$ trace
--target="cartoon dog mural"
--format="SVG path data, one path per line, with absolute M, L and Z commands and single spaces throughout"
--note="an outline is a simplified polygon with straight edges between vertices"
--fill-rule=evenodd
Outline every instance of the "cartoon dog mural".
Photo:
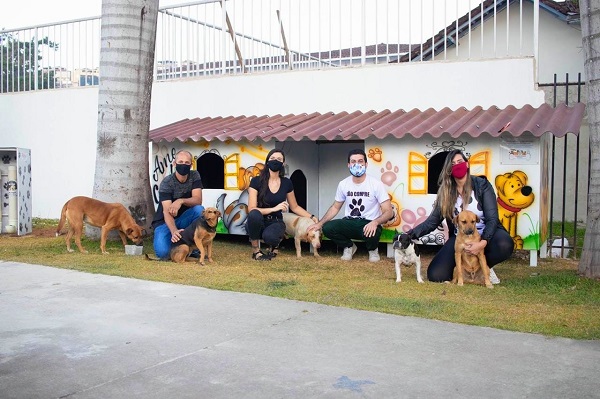
M 253 177 L 257 177 L 264 168 L 264 164 L 260 163 L 256 163 L 255 165 L 247 168 L 240 167 L 238 173 L 238 190 L 246 190 L 250 185 L 250 181 Z
M 382 225 L 386 228 L 394 228 L 400 225 L 401 221 L 400 212 L 400 206 L 398 203 L 391 194 L 388 193 L 392 207 L 393 214 L 392 218 Z
M 216 207 L 221 213 L 221 217 L 224 225 L 227 229 L 229 234 L 245 235 L 247 234 L 245 224 L 248 214 L 248 191 L 244 190 L 240 195 L 239 198 L 233 201 L 225 208 L 225 199 L 227 194 L 221 194 L 217 200 Z
M 495 183 L 497 193 L 498 213 L 500 221 L 504 227 L 509 233 L 515 244 L 515 249 L 523 249 L 523 239 L 517 233 L 517 222 L 518 214 L 521 210 L 530 206 L 534 201 L 535 197 L 530 186 L 527 185 L 528 177 L 526 173 L 516 169 L 514 172 L 496 176 Z

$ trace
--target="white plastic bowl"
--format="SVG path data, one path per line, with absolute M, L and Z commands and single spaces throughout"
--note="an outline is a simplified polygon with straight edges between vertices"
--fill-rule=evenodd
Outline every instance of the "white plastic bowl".
M 128 255 L 142 255 L 143 247 L 144 246 L 132 245 L 126 245 L 125 248 L 125 253 Z

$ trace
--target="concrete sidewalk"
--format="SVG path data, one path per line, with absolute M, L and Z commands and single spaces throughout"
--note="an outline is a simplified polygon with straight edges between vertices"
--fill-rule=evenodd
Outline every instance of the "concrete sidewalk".
M 600 398 L 600 342 L 556 338 L 326 306 L 254 295 L 78 272 L 41 266 L 0 261 L 0 398 L 424 398 Z

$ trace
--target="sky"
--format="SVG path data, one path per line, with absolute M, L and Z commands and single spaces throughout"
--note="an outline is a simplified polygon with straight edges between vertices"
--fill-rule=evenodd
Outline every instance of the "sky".
M 2 12 L 0 12 L 0 30 L 28 27 L 35 25 L 46 24 L 65 21 L 82 18 L 100 16 L 102 0 L 4 0 L 2 6 Z M 159 0 L 159 7 L 183 4 L 190 2 L 188 0 Z

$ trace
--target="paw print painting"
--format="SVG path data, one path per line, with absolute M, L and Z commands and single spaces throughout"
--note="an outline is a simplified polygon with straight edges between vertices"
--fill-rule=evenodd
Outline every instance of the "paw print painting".
M 381 149 L 377 147 L 376 147 L 368 150 L 368 158 L 372 159 L 375 162 L 381 162 L 382 160 L 382 156 L 383 154 Z
M 402 227 L 402 231 L 405 232 L 411 229 L 415 226 L 423 222 L 427 217 L 427 213 L 425 207 L 418 207 L 416 213 L 410 209 L 404 209 L 401 214 L 402 221 L 406 223 Z
M 362 200 L 360 197 L 358 200 L 354 199 L 349 203 L 349 208 L 351 209 L 350 216 L 355 217 L 360 217 L 365 208 L 363 204 L 362 205 Z
M 396 181 L 399 170 L 398 166 L 393 166 L 391 162 L 389 161 L 385 164 L 385 168 L 381 168 L 381 181 L 388 186 L 390 186 Z
M 404 209 L 401 213 L 401 218 L 404 223 L 401 228 L 403 232 L 405 232 L 420 224 L 427 219 L 427 210 L 423 207 L 417 207 L 416 213 L 409 209 Z M 447 232 L 442 227 L 438 226 L 438 228 L 432 232 L 420 238 L 421 243 L 425 244 L 434 243 L 438 245 L 444 244 L 447 239 Z

